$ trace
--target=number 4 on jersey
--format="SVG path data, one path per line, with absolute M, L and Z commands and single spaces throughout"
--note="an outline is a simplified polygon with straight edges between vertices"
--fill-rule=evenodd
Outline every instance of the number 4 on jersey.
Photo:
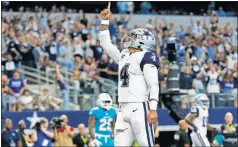
M 129 85 L 129 76 L 128 69 L 130 64 L 125 64 L 121 70 L 120 73 L 120 79 L 122 82 L 121 88 L 122 87 L 128 87 Z

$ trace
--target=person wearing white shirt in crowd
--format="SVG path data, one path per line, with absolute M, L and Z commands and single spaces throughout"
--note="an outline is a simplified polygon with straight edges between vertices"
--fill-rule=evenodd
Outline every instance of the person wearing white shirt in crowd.
M 220 93 L 219 77 L 219 74 L 216 70 L 215 66 L 212 64 L 207 74 L 207 83 L 208 81 L 207 88 L 207 92 L 210 93 Z
M 19 109 L 18 110 L 18 111 L 27 110 L 33 110 L 34 108 L 35 103 L 36 105 L 35 101 L 36 102 L 33 98 L 33 97 L 30 93 L 29 89 L 25 89 L 23 93 L 23 94 L 19 99 L 20 104 L 21 104 Z
M 201 25 L 200 19 L 199 21 L 198 19 L 195 24 L 195 22 L 194 22 L 192 18 L 193 14 L 194 13 L 190 13 L 190 21 L 192 25 L 192 31 L 196 38 L 201 37 L 203 34 L 203 28 L 205 24 L 205 17 L 204 19 Z

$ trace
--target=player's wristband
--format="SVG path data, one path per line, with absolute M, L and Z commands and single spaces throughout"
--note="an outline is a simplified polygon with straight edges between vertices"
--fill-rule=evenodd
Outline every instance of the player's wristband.
M 109 25 L 109 20 L 101 20 L 101 24 L 105 25 Z
M 150 102 L 150 110 L 157 110 L 157 108 L 158 102 L 155 100 L 150 100 L 149 104 Z

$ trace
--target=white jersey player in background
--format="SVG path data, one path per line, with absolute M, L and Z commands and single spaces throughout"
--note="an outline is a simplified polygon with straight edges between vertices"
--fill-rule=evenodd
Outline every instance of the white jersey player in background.
M 101 12 L 102 22 L 100 36 L 100 44 L 104 50 L 119 66 L 118 98 L 119 105 L 119 109 L 117 114 L 117 118 L 115 126 L 115 138 L 114 140 L 115 146 L 131 146 L 136 138 L 140 146 L 154 146 L 154 136 L 153 125 L 157 120 L 157 108 L 159 92 L 158 76 L 159 60 L 157 56 L 154 53 L 147 51 L 155 48 L 155 38 L 153 34 L 148 30 L 143 28 L 138 28 L 130 31 L 128 35 L 124 36 L 122 39 L 122 43 L 125 48 L 121 51 L 115 46 L 111 42 L 109 31 L 108 29 L 110 13 L 110 1 L 107 8 Z
M 188 124 L 192 127 L 193 127 L 193 131 L 190 136 L 192 140 L 193 146 L 200 147 L 210 147 L 210 144 L 206 136 L 207 134 L 207 130 L 213 131 L 217 131 L 217 129 L 212 127 L 209 123 L 208 125 L 209 112 L 208 111 L 210 103 L 209 98 L 204 94 L 199 94 L 197 95 L 196 96 L 196 102 L 195 106 L 192 106 L 188 115 L 185 119 Z

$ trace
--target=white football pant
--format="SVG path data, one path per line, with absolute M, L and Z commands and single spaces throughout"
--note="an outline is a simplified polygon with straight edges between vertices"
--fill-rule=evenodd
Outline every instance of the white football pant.
M 115 126 L 115 134 L 114 145 L 117 146 L 131 146 L 134 140 L 137 139 L 139 146 L 147 146 L 149 147 L 154 146 L 154 130 L 153 125 L 149 125 L 148 123 L 147 116 L 149 109 L 149 104 L 148 102 L 144 102 L 142 103 L 120 103 L 119 106 L 119 110 L 117 114 L 117 118 Z
M 210 147 L 210 144 L 205 134 L 197 132 L 193 132 L 189 135 L 191 136 L 192 144 L 193 147 Z

